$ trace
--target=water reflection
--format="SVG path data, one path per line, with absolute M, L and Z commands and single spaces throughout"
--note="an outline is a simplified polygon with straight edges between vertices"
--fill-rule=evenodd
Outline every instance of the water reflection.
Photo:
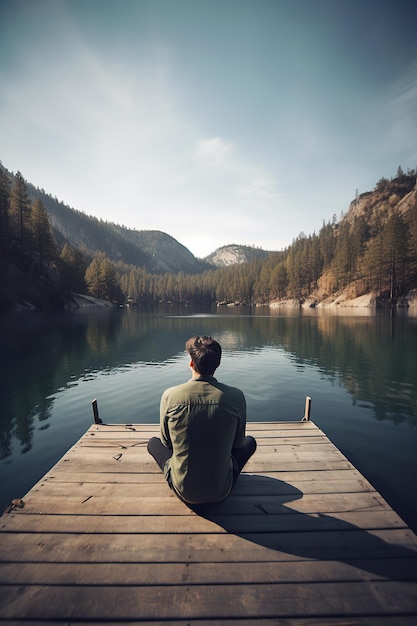
M 417 387 L 415 383 L 417 371 L 415 354 L 417 346 L 417 327 L 413 320 L 379 318 L 319 317 L 313 320 L 298 319 L 287 329 L 285 349 L 292 354 L 295 362 L 315 366 L 330 380 L 339 380 L 352 397 L 353 403 L 365 403 L 373 409 L 374 416 L 379 420 L 387 419 L 396 422 L 408 421 L 414 427 L 417 422 Z

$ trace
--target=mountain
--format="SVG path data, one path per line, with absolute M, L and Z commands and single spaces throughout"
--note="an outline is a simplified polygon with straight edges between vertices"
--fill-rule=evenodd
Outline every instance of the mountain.
M 193 255 L 190 251 L 171 236 L 160 231 L 148 230 L 135 230 L 109 222 L 101 220 L 72 208 L 48 194 L 44 190 L 27 183 L 28 193 L 31 199 L 40 198 L 47 210 L 53 232 L 59 248 L 63 247 L 65 243 L 84 251 L 92 258 L 96 251 L 104 252 L 109 259 L 144 268 L 149 272 L 168 272 L 175 273 L 179 272 L 198 273 L 207 268 L 207 264 Z
M 256 259 L 265 259 L 270 253 L 259 248 L 234 244 L 230 244 L 218 248 L 204 259 L 206 262 L 217 267 L 224 267 L 237 264 L 247 263 Z
M 356 219 L 366 222 L 368 229 L 374 230 L 378 229 L 378 225 L 385 222 L 394 212 L 402 216 L 406 221 L 412 218 L 412 212 L 416 205 L 417 199 L 417 186 L 415 177 L 406 175 L 400 172 L 398 176 L 392 180 L 383 178 L 378 181 L 374 190 L 359 195 L 352 201 L 346 214 L 341 220 L 341 224 L 345 222 L 352 225 Z

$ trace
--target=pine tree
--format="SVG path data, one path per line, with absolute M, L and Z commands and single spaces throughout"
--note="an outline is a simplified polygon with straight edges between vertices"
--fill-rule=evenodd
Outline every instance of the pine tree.
M 386 282 L 389 282 L 390 299 L 395 299 L 397 295 L 402 295 L 405 284 L 405 267 L 407 258 L 408 246 L 408 232 L 403 219 L 398 213 L 393 213 L 388 220 L 385 226 L 383 236 L 383 247 L 385 251 L 384 259 Z
M 383 289 L 383 277 L 384 273 L 383 264 L 384 251 L 383 232 L 383 227 L 381 221 L 377 220 L 375 231 L 370 241 L 363 259 L 363 264 L 362 274 L 364 277 L 369 288 L 374 291 L 381 292 Z
M 62 264 L 61 274 L 62 278 L 62 285 L 66 290 L 78 293 L 84 293 L 86 290 L 85 276 L 87 265 L 83 254 L 78 250 L 72 247 L 68 244 L 65 244 L 62 250 L 60 257 Z
M 88 293 L 94 297 L 101 298 L 102 296 L 101 276 L 100 269 L 101 265 L 100 254 L 99 252 L 94 258 L 88 267 L 85 274 L 85 280 L 87 288 Z M 103 257 L 105 255 L 101 253 Z
M 9 217 L 10 195 L 10 183 L 9 179 L 0 165 L 0 256 L 6 256 L 8 252 L 9 242 Z
M 26 183 L 21 173 L 18 171 L 11 189 L 10 208 L 10 222 L 11 236 L 16 239 L 21 252 L 29 253 L 30 249 L 31 223 L 30 225 L 31 209 L 31 205 L 27 189 Z
M 288 284 L 287 270 L 284 263 L 280 261 L 274 268 L 271 274 L 270 281 L 270 297 L 273 299 L 277 298 L 282 299 L 285 297 Z
M 103 252 L 98 252 L 87 269 L 85 275 L 85 280 L 87 287 L 88 293 L 94 297 L 107 300 L 114 302 L 120 299 L 120 287 L 117 280 L 116 270 L 114 265 Z
M 36 199 L 33 204 L 31 212 L 32 248 L 32 256 L 39 261 L 39 264 L 42 268 L 44 261 L 49 261 L 56 256 L 57 252 L 56 245 L 53 236 L 47 212 L 43 203 L 40 199 Z

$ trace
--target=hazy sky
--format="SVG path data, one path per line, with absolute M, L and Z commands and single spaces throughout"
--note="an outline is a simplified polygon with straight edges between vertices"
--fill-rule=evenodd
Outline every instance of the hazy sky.
M 356 194 L 371 190 L 382 176 L 394 177 L 400 163 L 404 170 L 417 168 L 417 1 L 393 0 L 0 0 L 0 159 L 7 170 L 21 171 L 25 179 L 78 210 L 136 229 L 156 229 L 169 233 L 200 258 L 228 243 L 253 245 L 272 250 L 282 249 L 301 233 L 318 232 L 324 222 L 346 210 Z

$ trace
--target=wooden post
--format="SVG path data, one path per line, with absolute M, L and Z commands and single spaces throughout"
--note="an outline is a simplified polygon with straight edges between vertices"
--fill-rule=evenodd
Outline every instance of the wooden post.
M 310 421 L 311 403 L 311 397 L 307 396 L 306 397 L 305 408 L 305 412 L 303 417 L 301 421 L 303 422 L 306 421 Z
M 94 422 L 97 424 L 101 424 L 103 423 L 99 416 L 97 400 L 95 398 L 92 402 L 92 406 L 94 418 Z

